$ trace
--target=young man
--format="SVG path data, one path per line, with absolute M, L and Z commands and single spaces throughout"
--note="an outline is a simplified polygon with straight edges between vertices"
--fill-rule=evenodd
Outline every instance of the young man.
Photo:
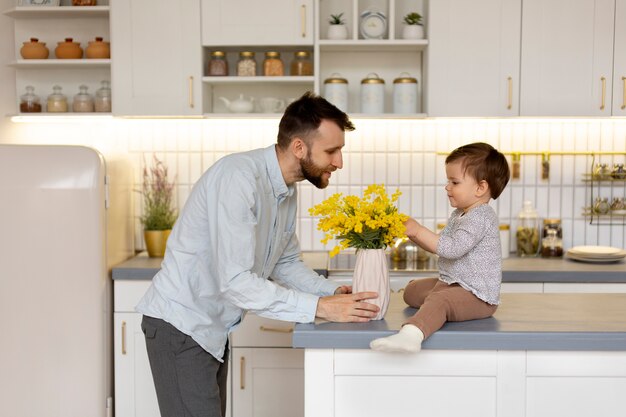
M 162 267 L 137 307 L 144 316 L 142 324 L 162 417 L 221 417 L 225 410 L 228 349 L 228 333 L 234 329 L 248 310 L 267 318 L 298 322 L 312 322 L 316 316 L 332 321 L 364 322 L 375 316 L 379 307 L 364 301 L 378 296 L 370 292 L 351 294 L 351 287 L 337 285 L 316 274 L 299 260 L 300 248 L 295 234 L 297 207 L 296 182 L 306 179 L 319 188 L 326 188 L 333 172 L 343 167 L 342 154 L 346 131 L 355 129 L 347 115 L 321 97 L 307 93 L 287 107 L 279 125 L 277 144 L 266 148 L 229 155 L 216 162 L 197 182 L 170 235 Z

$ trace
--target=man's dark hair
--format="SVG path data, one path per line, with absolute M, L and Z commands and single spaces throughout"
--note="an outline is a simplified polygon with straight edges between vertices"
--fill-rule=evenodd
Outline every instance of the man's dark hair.
M 498 198 L 509 181 L 510 175 L 509 166 L 505 156 L 490 145 L 486 143 L 477 142 L 459 147 L 450 153 L 445 160 L 446 164 L 458 161 L 462 164 L 464 173 L 471 175 L 478 182 L 485 180 L 489 186 L 491 196 L 494 200 Z
M 339 109 L 322 97 L 309 92 L 306 93 L 287 107 L 280 121 L 277 139 L 278 146 L 283 150 L 287 149 L 293 138 L 298 137 L 301 139 L 310 147 L 312 134 L 316 132 L 323 120 L 328 120 L 333 122 L 343 131 L 353 131 L 354 127 L 347 114 Z

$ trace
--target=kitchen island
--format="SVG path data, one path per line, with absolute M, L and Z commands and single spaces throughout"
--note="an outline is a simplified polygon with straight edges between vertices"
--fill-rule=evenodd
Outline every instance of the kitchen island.
M 299 324 L 294 327 L 293 347 L 305 348 L 305 416 L 310 417 L 376 416 L 385 415 L 397 417 L 418 415 L 455 416 L 618 416 L 626 410 L 626 315 L 626 294 L 502 294 L 502 304 L 493 318 L 447 324 L 423 343 L 423 350 L 417 354 L 397 354 L 369 351 L 369 342 L 375 338 L 393 334 L 415 310 L 405 305 L 400 294 L 392 294 L 390 307 L 384 320 L 367 323 L 330 323 L 319 321 L 313 324 Z

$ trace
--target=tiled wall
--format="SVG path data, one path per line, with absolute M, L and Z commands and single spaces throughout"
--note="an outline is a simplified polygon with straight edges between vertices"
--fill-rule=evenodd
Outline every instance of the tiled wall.
M 401 188 L 400 209 L 433 229 L 437 223 L 445 222 L 451 210 L 443 188 L 446 181 L 444 167 L 445 153 L 460 145 L 475 141 L 487 141 L 502 151 L 574 152 L 597 151 L 626 153 L 626 119 L 460 119 L 378 120 L 356 119 L 356 132 L 348 132 L 344 157 L 344 168 L 333 175 L 330 186 L 325 190 L 319 190 L 304 182 L 299 185 L 300 210 L 298 232 L 303 250 L 324 250 L 320 242 L 321 235 L 316 229 L 316 221 L 308 216 L 308 208 L 335 192 L 360 194 L 367 184 L 383 183 L 390 189 Z M 278 119 L 230 120 L 142 120 L 110 119 L 91 121 L 72 121 L 49 123 L 13 123 L 8 132 L 2 132 L 0 142 L 81 144 L 97 148 L 105 154 L 128 153 L 135 167 L 135 185 L 140 189 L 142 165 L 155 153 L 169 165 L 171 173 L 176 173 L 178 206 L 184 205 L 194 183 L 214 161 L 229 153 L 265 146 L 275 142 Z M 502 222 L 515 226 L 515 218 L 525 199 L 532 200 L 541 217 L 562 218 L 565 248 L 586 243 L 626 247 L 624 219 L 613 220 L 611 224 L 589 224 L 589 219 L 582 216 L 583 206 L 588 206 L 592 196 L 588 184 L 582 181 L 583 174 L 590 171 L 594 162 L 624 163 L 626 157 L 622 154 L 592 157 L 583 155 L 551 155 L 550 160 L 550 176 L 548 180 L 541 179 L 541 156 L 522 156 L 520 179 L 512 181 L 498 200 L 492 203 Z M 600 187 L 601 197 L 626 197 L 626 182 Z M 141 225 L 136 223 L 136 247 L 142 249 Z M 141 198 L 136 194 L 135 216 L 141 213 Z

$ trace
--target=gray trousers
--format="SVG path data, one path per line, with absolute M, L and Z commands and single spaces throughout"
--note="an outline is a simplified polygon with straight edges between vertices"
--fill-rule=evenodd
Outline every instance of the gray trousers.
M 229 349 L 227 344 L 224 356 L 224 363 L 220 362 L 202 348 L 191 338 L 163 320 L 147 316 L 143 316 L 141 327 L 146 339 L 146 343 L 149 360 L 155 386 L 161 417 L 224 417 L 226 410 L 226 388 Z

